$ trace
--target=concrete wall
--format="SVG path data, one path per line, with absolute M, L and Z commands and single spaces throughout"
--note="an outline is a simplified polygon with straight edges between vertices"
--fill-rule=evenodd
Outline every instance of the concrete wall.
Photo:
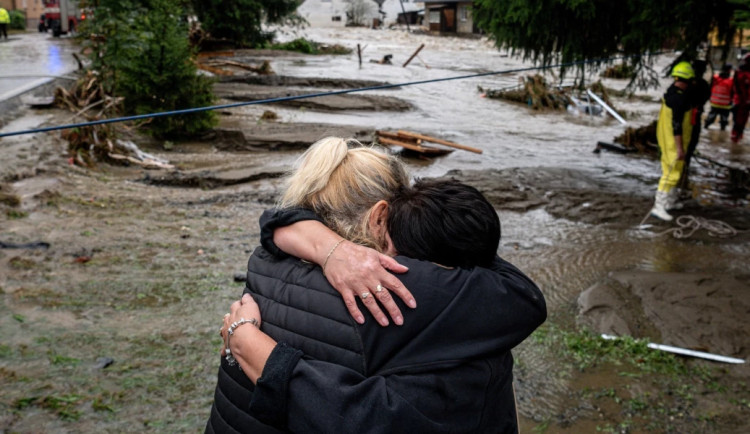
M 473 19 L 471 9 L 473 2 L 466 2 L 457 4 L 456 23 L 456 29 L 457 33 L 462 34 L 469 34 L 473 33 Z

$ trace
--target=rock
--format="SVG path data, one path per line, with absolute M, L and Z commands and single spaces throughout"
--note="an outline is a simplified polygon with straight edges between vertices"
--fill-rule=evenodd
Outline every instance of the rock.
M 247 274 L 243 272 L 239 272 L 234 274 L 233 279 L 236 282 L 245 282 L 247 278 L 246 275 Z
M 98 357 L 93 368 L 99 370 L 104 369 L 108 367 L 114 363 L 114 359 L 113 359 L 109 357 Z

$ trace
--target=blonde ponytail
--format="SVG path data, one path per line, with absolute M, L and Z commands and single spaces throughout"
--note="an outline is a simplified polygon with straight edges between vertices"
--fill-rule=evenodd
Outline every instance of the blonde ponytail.
M 327 137 L 313 144 L 300 156 L 295 165 L 296 167 L 286 181 L 286 190 L 278 205 L 280 208 L 299 207 L 309 207 L 306 200 L 309 196 L 319 192 L 326 187 L 332 174 L 347 156 L 348 146 L 344 139 L 336 137 Z
M 374 247 L 379 247 L 369 235 L 367 229 L 367 218 L 372 207 L 380 200 L 390 201 L 398 189 L 408 185 L 409 178 L 403 165 L 397 158 L 370 147 L 364 147 L 355 140 L 345 140 L 340 138 L 330 137 L 316 142 L 298 159 L 297 168 L 287 179 L 287 188 L 278 205 L 282 207 L 302 207 L 312 210 L 322 218 L 331 229 L 349 240 Z

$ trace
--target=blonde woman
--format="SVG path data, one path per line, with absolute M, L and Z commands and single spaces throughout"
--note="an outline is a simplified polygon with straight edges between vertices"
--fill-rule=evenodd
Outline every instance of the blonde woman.
M 362 432 L 383 433 L 406 432 L 517 432 L 516 410 L 513 398 L 511 349 L 529 335 L 547 316 L 542 292 L 521 272 L 496 256 L 500 233 L 499 219 L 489 203 L 475 189 L 455 182 L 419 183 L 409 188 L 403 167 L 394 158 L 368 148 L 349 148 L 342 139 L 329 139 L 313 145 L 292 177 L 283 202 L 287 209 L 305 208 L 309 211 L 278 211 L 265 220 L 286 223 L 307 219 L 310 209 L 334 231 L 330 232 L 315 221 L 301 221 L 281 230 L 273 239 L 280 247 L 297 252 L 320 266 L 291 257 L 279 258 L 259 247 L 248 264 L 248 294 L 233 305 L 221 330 L 230 351 L 222 361 L 214 405 L 205 432 Z M 403 305 L 403 326 L 383 328 L 373 321 L 355 322 L 340 296 L 325 279 L 359 253 L 358 243 L 391 255 L 401 248 L 424 260 L 397 257 L 409 270 L 400 277 L 419 299 L 419 307 L 412 310 Z M 381 282 L 355 292 L 361 301 L 371 300 L 387 291 Z M 446 255 L 446 238 L 460 239 Z M 398 228 L 389 226 L 391 220 L 411 230 L 397 233 Z M 443 264 L 425 261 L 437 254 Z M 332 162 L 319 162 L 331 154 Z

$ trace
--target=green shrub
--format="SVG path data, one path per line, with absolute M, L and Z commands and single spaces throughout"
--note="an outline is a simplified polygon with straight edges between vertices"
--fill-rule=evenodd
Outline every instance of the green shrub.
M 273 39 L 273 33 L 264 31 L 262 27 L 262 23 L 279 24 L 284 23 L 299 24 L 304 21 L 301 17 L 295 15 L 294 13 L 301 1 L 297 0 L 191 0 L 194 9 L 203 29 L 209 33 L 215 38 L 231 40 L 241 45 L 260 47 Z
M 24 12 L 20 10 L 13 10 L 9 12 L 11 22 L 9 26 L 10 29 L 25 30 L 27 28 L 27 24 L 26 17 Z
M 307 54 L 332 54 L 336 55 L 343 54 L 349 54 L 353 51 L 346 47 L 337 44 L 331 45 L 326 45 L 303 38 L 297 38 L 297 39 L 284 43 L 271 44 L 267 46 L 272 49 L 300 52 Z
M 270 48 L 280 50 L 292 51 L 299 52 L 307 54 L 317 54 L 318 50 L 318 45 L 316 42 L 308 40 L 304 38 L 300 38 L 284 43 L 271 44 Z
M 105 89 L 110 93 L 124 98 L 123 107 L 125 114 L 144 114 L 208 106 L 213 103 L 212 80 L 197 73 L 197 68 L 193 60 L 193 52 L 189 44 L 187 22 L 181 0 L 99 0 L 94 18 L 86 23 L 81 30 L 92 49 L 90 57 L 93 69 L 97 71 Z M 217 124 L 214 112 L 198 112 L 192 114 L 151 118 L 144 123 L 154 136 L 162 138 L 188 136 L 207 130 Z

